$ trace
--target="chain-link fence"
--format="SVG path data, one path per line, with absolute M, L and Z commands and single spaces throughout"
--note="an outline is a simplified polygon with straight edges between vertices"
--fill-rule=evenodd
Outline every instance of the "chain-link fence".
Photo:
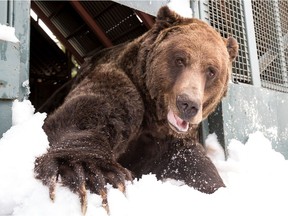
M 236 38 L 239 44 L 239 54 L 233 68 L 233 82 L 238 82 L 251 84 L 256 81 L 251 79 L 254 77 L 253 73 L 257 75 L 262 86 L 263 87 L 282 92 L 288 92 L 288 12 L 288 1 L 284 0 L 252 0 L 249 8 L 244 3 L 245 0 L 207 0 L 209 1 L 204 1 L 207 6 L 207 18 L 212 26 L 218 30 L 224 38 L 225 37 L 232 36 Z M 255 41 L 251 44 L 249 46 L 255 45 L 257 52 L 256 56 L 249 52 L 247 32 L 252 30 L 247 28 L 247 23 L 244 22 L 250 22 L 254 25 Z M 245 16 L 249 10 L 252 11 L 251 21 L 245 17 Z M 251 65 L 252 64 L 258 64 L 259 71 L 253 71 Z

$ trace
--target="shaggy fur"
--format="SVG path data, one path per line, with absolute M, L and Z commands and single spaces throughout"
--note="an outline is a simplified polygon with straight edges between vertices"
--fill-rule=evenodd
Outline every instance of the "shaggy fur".
M 205 23 L 197 19 L 186 19 L 169 10 L 167 6 L 159 10 L 156 22 L 152 29 L 142 36 L 131 42 L 107 49 L 88 59 L 83 66 L 62 106 L 47 118 L 43 127 L 49 139 L 50 147 L 47 153 L 36 159 L 35 166 L 36 177 L 49 187 L 51 200 L 55 195 L 55 185 L 61 175 L 61 182 L 80 196 L 83 213 L 86 208 L 86 189 L 102 195 L 103 204 L 108 210 L 105 184 L 109 183 L 123 191 L 125 190 L 125 181 L 151 172 L 156 174 L 159 179 L 171 178 L 184 181 L 188 185 L 206 193 L 212 193 L 224 184 L 215 167 L 205 154 L 204 150 L 195 137 L 198 124 L 212 112 L 225 94 L 227 89 L 232 60 L 236 57 L 238 46 L 234 38 L 223 39 L 215 30 Z

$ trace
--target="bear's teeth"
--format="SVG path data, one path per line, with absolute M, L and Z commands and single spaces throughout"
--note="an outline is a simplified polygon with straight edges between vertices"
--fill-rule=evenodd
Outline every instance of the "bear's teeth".
M 187 122 L 183 120 L 175 114 L 174 114 L 172 110 L 170 109 L 167 116 L 168 121 L 174 128 L 175 130 L 176 128 L 177 132 L 187 132 L 189 127 L 189 126 L 188 122 Z

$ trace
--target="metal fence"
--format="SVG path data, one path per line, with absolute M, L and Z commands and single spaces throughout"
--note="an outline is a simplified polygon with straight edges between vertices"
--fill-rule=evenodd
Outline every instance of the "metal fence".
M 234 82 L 251 83 L 251 74 L 248 57 L 247 40 L 246 31 L 244 23 L 244 16 L 243 9 L 242 5 L 240 1 L 233 0 L 227 1 L 209 0 L 209 20 L 210 24 L 220 32 L 223 37 L 227 38 L 228 36 L 232 36 L 238 40 L 239 46 L 239 52 L 238 57 L 233 69 L 233 74 L 232 78 Z
M 239 54 L 233 68 L 233 72 L 232 81 L 251 84 L 259 83 L 260 86 L 274 90 L 288 93 L 288 7 L 288 1 L 284 0 L 226 0 L 208 0 L 206 1 L 201 1 L 202 6 L 202 10 L 204 10 L 205 18 L 210 24 L 220 32 L 223 37 L 232 36 L 236 38 L 239 44 Z M 252 51 L 255 46 L 255 52 Z

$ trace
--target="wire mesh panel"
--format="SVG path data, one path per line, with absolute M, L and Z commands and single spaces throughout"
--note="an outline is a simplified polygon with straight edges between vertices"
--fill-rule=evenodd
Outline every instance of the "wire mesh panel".
M 239 47 L 239 52 L 236 61 L 233 66 L 232 81 L 234 82 L 251 83 L 251 74 L 250 70 L 247 43 L 246 29 L 245 28 L 243 6 L 241 0 L 231 0 L 227 1 L 221 0 L 208 0 L 208 6 L 209 22 L 213 27 L 219 31 L 221 35 L 225 38 L 232 36 L 238 41 Z
M 288 92 L 288 1 L 285 1 L 283 0 L 278 2 L 280 19 L 280 23 L 281 27 L 282 35 L 283 53 L 283 60 L 285 64 L 285 66 L 283 69 L 283 79 L 285 83 L 285 92 Z
M 287 79 L 287 69 L 286 65 L 287 61 L 288 27 L 287 29 L 288 17 L 288 1 L 271 1 L 253 0 L 252 3 L 253 20 L 254 22 L 257 52 L 259 64 L 260 74 L 262 86 L 271 89 L 284 92 L 288 92 Z M 286 60 L 284 59 L 286 54 Z

